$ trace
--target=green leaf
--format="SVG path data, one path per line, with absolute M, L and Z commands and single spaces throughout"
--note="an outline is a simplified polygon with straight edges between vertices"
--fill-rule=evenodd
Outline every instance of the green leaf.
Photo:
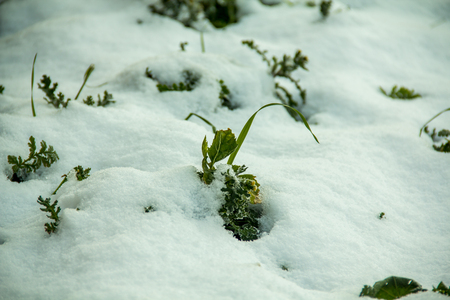
M 204 159 L 208 158 L 207 157 L 208 148 L 208 144 L 207 142 L 206 135 L 202 143 L 202 154 Z
M 391 300 L 400 298 L 409 294 L 414 293 L 421 291 L 425 291 L 420 284 L 415 281 L 411 279 L 393 276 L 377 282 L 371 287 L 365 285 L 360 294 L 360 297 L 365 296 L 381 299 Z
M 254 119 L 257 113 L 261 110 L 267 107 L 278 105 L 284 106 L 284 107 L 292 110 L 298 114 L 302 120 L 305 126 L 310 132 L 313 136 L 317 143 L 319 143 L 318 139 L 317 138 L 312 131 L 305 117 L 297 110 L 296 109 L 284 104 L 278 103 L 270 103 L 263 106 L 259 109 L 251 116 L 242 129 L 241 132 L 238 137 L 236 150 L 231 154 L 228 160 L 227 164 L 232 165 L 235 158 L 246 137 Z
M 91 64 L 86 71 L 84 75 L 84 80 L 81 87 L 80 88 L 74 100 L 77 100 L 78 97 L 85 85 L 92 72 L 94 71 L 95 67 L 95 65 L 93 64 Z
M 220 130 L 216 132 L 214 139 L 211 146 L 208 150 L 208 155 L 211 161 L 210 166 L 214 165 L 217 162 L 225 158 L 235 151 L 237 147 L 236 139 L 234 134 L 232 132 L 230 128 L 226 130 Z

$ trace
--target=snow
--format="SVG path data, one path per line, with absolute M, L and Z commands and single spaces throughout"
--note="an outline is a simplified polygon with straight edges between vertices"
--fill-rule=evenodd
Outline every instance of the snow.
M 357 299 L 362 288 L 392 275 L 411 278 L 429 290 L 441 281 L 450 284 L 450 170 L 450 155 L 433 151 L 431 139 L 425 134 L 419 137 L 419 128 L 433 116 L 450 105 L 450 4 L 447 0 L 334 1 L 329 19 L 322 20 L 318 8 L 308 8 L 302 0 L 268 7 L 255 0 L 238 1 L 244 14 L 239 22 L 222 30 L 205 27 L 206 53 L 201 53 L 199 33 L 173 20 L 148 13 L 146 1 L 100 1 L 12 0 L 0 2 L 0 84 L 5 87 L 0 103 L 0 299 Z M 198 119 L 183 120 L 191 111 L 207 118 L 219 129 L 231 128 L 236 136 L 249 117 L 264 104 L 280 101 L 273 96 L 273 80 L 260 56 L 240 42 L 251 39 L 270 56 L 293 55 L 298 48 L 309 58 L 308 71 L 298 70 L 293 75 L 307 91 L 307 105 L 301 108 L 321 144 L 317 144 L 301 122 L 295 122 L 281 106 L 260 111 L 234 163 L 247 165 L 247 172 L 256 175 L 261 187 L 264 213 L 261 219 L 262 238 L 252 242 L 240 242 L 222 227 L 223 222 L 217 212 L 221 204 L 220 181 L 206 187 L 198 178 L 202 158 L 201 143 L 205 136 L 212 143 L 211 128 Z M 11 169 L 7 155 L 28 156 L 27 142 L 30 135 L 53 146 L 61 159 L 49 168 L 43 168 L 20 184 L 10 181 Z M 73 98 L 80 88 L 85 70 L 93 62 L 96 67 L 79 99 L 70 101 L 66 109 L 56 109 L 45 102 L 37 84 L 44 73 L 49 75 L 67 97 Z M 147 66 L 161 81 L 180 82 L 182 70 L 190 70 L 202 77 L 193 92 L 159 92 L 155 82 L 144 76 Z M 57 200 L 62 209 L 58 231 L 50 236 L 43 229 L 48 220 L 35 200 L 40 196 Z M 424 97 L 410 101 L 394 100 L 379 93 L 379 85 L 388 91 L 394 85 L 410 87 Z M 51 196 L 64 175 L 77 165 L 92 169 L 90 177 L 82 182 L 72 178 Z M 90 107 L 81 102 L 89 95 L 103 94 L 104 89 L 113 94 L 116 103 L 106 107 Z M 220 79 L 224 80 L 239 108 L 231 111 L 219 104 Z M 30 75 L 34 53 L 38 53 L 35 69 L 34 99 L 37 117 L 32 116 L 30 104 Z M 449 112 L 432 121 L 430 128 L 449 129 Z M 406 299 L 447 299 L 429 291 Z M 188 41 L 185 53 L 180 51 L 179 43 Z M 150 204 L 156 210 L 143 213 Z

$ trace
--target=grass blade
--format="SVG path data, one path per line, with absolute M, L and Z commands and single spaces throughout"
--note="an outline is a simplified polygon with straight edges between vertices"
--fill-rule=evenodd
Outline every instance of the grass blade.
M 34 58 L 32 67 L 31 82 L 31 104 L 33 117 L 36 117 L 36 114 L 34 106 L 33 95 L 34 78 L 34 74 L 35 62 L 37 57 L 37 53 L 36 53 Z
M 203 33 L 204 32 L 200 31 L 200 35 L 201 43 L 202 53 L 205 53 L 205 46 Z
M 84 75 L 84 80 L 82 85 L 75 98 L 73 99 L 77 100 L 78 97 L 85 85 L 92 72 L 94 71 L 95 67 L 95 65 L 93 64 L 91 64 L 86 71 Z
M 211 123 L 207 120 L 199 115 L 194 113 L 191 113 L 184 119 L 187 120 L 192 116 L 195 116 L 199 118 L 212 127 L 213 133 L 216 133 L 216 127 Z
M 447 108 L 440 112 L 436 115 L 423 125 L 421 129 L 420 128 L 419 136 L 421 136 L 423 130 L 426 126 L 427 125 L 433 120 L 443 113 L 447 111 L 450 111 L 450 108 Z
M 276 105 L 280 105 L 286 107 L 284 108 L 290 109 L 297 113 L 301 118 L 304 124 L 309 131 L 310 131 L 317 143 L 319 143 L 318 139 L 317 138 L 312 131 L 306 119 L 299 111 L 294 108 L 284 104 L 278 103 L 270 103 L 263 106 L 254 113 L 245 124 L 238 137 L 237 142 L 238 145 L 236 149 L 230 156 L 228 160 L 227 164 L 232 165 L 235 158 L 249 131 L 253 121 L 257 113 L 264 108 Z

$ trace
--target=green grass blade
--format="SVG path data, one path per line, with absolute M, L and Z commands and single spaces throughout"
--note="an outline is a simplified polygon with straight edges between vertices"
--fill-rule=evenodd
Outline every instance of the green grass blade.
M 195 116 L 199 118 L 212 127 L 213 134 L 214 133 L 216 133 L 216 127 L 206 119 L 197 114 L 193 113 L 191 113 L 184 119 L 187 120 L 192 116 Z
M 204 32 L 200 31 L 200 35 L 201 43 L 202 53 L 205 53 L 205 46 L 203 33 Z
M 32 67 L 31 82 L 31 104 L 33 117 L 36 117 L 36 114 L 34 106 L 33 96 L 34 78 L 34 74 L 35 62 L 37 57 L 37 53 L 36 53 L 34 58 Z
M 94 70 L 95 69 L 95 65 L 93 64 L 91 64 L 86 71 L 84 75 L 84 80 L 82 85 L 75 98 L 73 99 L 77 100 L 78 97 L 85 85 L 91 74 Z
M 252 124 L 253 121 L 257 113 L 261 110 L 267 107 L 278 105 L 284 106 L 285 108 L 290 109 L 297 113 L 301 118 L 304 124 L 309 131 L 310 131 L 317 143 L 319 143 L 318 139 L 317 138 L 312 131 L 306 119 L 299 111 L 294 108 L 284 104 L 278 103 L 270 103 L 263 106 L 254 113 L 245 124 L 238 137 L 237 142 L 238 145 L 236 149 L 230 156 L 228 160 L 227 164 L 232 165 L 235 158 L 248 133 Z
M 433 120 L 443 113 L 447 111 L 450 111 L 450 108 L 447 108 L 440 112 L 436 115 L 423 125 L 421 129 L 420 128 L 419 136 L 421 136 L 423 130 L 426 126 L 427 125 Z

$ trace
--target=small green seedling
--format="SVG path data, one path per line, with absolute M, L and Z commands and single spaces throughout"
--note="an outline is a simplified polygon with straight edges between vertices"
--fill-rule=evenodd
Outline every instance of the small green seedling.
M 37 56 L 37 53 L 36 53 L 34 58 L 32 66 L 31 81 L 31 104 L 33 117 L 36 117 L 36 113 L 35 110 L 33 97 L 34 89 L 34 74 L 35 64 Z
M 274 78 L 279 77 L 287 78 L 289 80 L 293 83 L 298 91 L 303 104 L 306 104 L 306 91 L 299 84 L 299 80 L 295 80 L 292 76 L 291 73 L 299 68 L 306 70 L 308 70 L 305 65 L 308 61 L 308 57 L 301 55 L 301 50 L 297 50 L 293 57 L 285 55 L 280 59 L 274 56 L 270 61 L 266 55 L 267 51 L 260 50 L 257 45 L 254 44 L 253 40 L 244 40 L 242 43 L 258 53 L 267 64 L 271 74 Z M 275 84 L 276 95 L 283 104 L 293 107 L 298 107 L 298 103 L 294 99 L 291 93 L 277 82 Z M 289 114 L 297 121 L 299 120 L 297 114 L 287 108 Z M 284 96 L 278 92 L 278 90 L 282 92 Z
M 113 103 L 117 102 L 111 99 L 113 99 L 113 95 L 108 93 L 106 89 L 104 92 L 103 98 L 102 99 L 99 93 L 98 96 L 97 107 L 100 106 L 104 107 L 112 103 Z M 95 102 L 92 96 L 87 96 L 87 98 L 83 100 L 83 103 L 89 106 L 94 106 Z
M 159 91 L 159 92 L 176 91 L 193 91 L 197 83 L 200 79 L 200 76 L 199 76 L 188 70 L 183 70 L 182 74 L 184 78 L 184 82 L 170 84 L 168 85 L 160 83 L 156 77 L 152 72 L 152 71 L 147 68 L 145 73 L 147 77 L 157 82 L 157 87 Z
M 195 116 L 202 120 L 203 121 L 207 124 L 210 125 L 214 134 L 216 133 L 216 127 L 210 122 L 206 119 L 199 115 L 194 113 L 190 113 L 185 119 L 185 120 L 189 120 L 191 116 Z
M 0 85 L 0 94 L 3 94 L 3 92 L 5 89 L 3 85 Z
M 385 213 L 383 212 L 381 212 L 378 217 L 380 220 L 384 218 L 386 218 L 385 215 Z
M 188 44 L 188 42 L 181 42 L 180 45 L 181 51 L 185 51 L 186 49 L 185 48 Z
M 404 87 L 400 87 L 400 89 L 399 90 L 396 84 L 391 90 L 391 94 L 387 94 L 385 90 L 381 87 L 379 87 L 380 91 L 385 95 L 393 99 L 411 100 L 419 97 L 423 97 L 419 94 L 414 94 L 414 90 L 410 90 Z
M 433 287 L 432 291 L 441 294 L 445 295 L 450 296 L 450 290 L 448 286 L 447 286 L 441 281 L 438 285 L 437 287 Z
M 420 284 L 415 281 L 411 279 L 393 276 L 392 276 L 380 281 L 376 282 L 372 287 L 365 285 L 362 290 L 359 296 L 361 297 L 366 296 L 373 298 L 391 300 L 399 298 L 405 296 L 409 294 L 418 292 L 425 291 Z
M 40 197 L 39 195 L 37 202 L 41 205 L 45 207 L 44 208 L 40 208 L 41 211 L 48 212 L 51 214 L 46 216 L 50 219 L 54 221 L 53 222 L 47 223 L 45 225 L 45 231 L 49 234 L 53 233 L 56 231 L 60 221 L 59 214 L 61 210 L 61 208 L 56 206 L 58 202 L 56 199 L 52 204 L 50 204 L 51 198 L 47 198 L 44 200 L 41 195 Z
M 324 20 L 327 16 L 328 18 L 330 7 L 331 9 L 332 2 L 331 0 L 329 1 L 322 0 L 320 4 L 320 11 Z
M 289 268 L 287 266 L 283 265 L 281 265 L 281 269 L 284 271 L 289 271 Z
M 54 94 L 57 88 L 58 84 L 59 83 L 53 83 L 53 87 L 50 87 L 51 83 L 51 78 L 44 74 L 41 80 L 42 85 L 38 84 L 39 89 L 40 89 L 45 93 L 47 97 L 44 97 L 44 100 L 46 100 L 48 104 L 52 104 L 55 108 L 59 108 L 61 104 L 62 108 L 67 108 L 68 104 L 71 99 L 64 100 L 65 96 L 60 92 L 56 95 Z
M 79 90 L 74 100 L 78 100 L 77 99 L 85 85 L 91 74 L 94 70 L 95 69 L 95 65 L 93 64 L 91 64 L 86 71 L 84 75 L 84 79 L 82 85 Z
M 90 176 L 89 173 L 91 169 L 89 168 L 88 167 L 85 171 L 82 166 L 78 165 L 80 166 L 75 167 L 71 170 L 70 170 L 68 174 L 65 174 L 60 177 L 63 177 L 64 178 L 57 188 L 56 189 L 52 194 L 53 195 L 57 194 L 56 193 L 63 184 L 68 181 L 68 176 L 72 173 L 74 172 L 76 174 L 74 174 L 77 180 L 80 181 L 81 181 L 88 178 Z
M 149 213 L 155 211 L 154 207 L 152 206 L 147 206 L 149 207 L 144 207 L 144 211 L 145 213 Z
M 219 94 L 219 98 L 221 103 L 221 106 L 227 107 L 228 109 L 232 110 L 236 108 L 231 102 L 231 95 L 230 91 L 226 85 L 225 84 L 223 80 L 218 80 L 221 89 Z
M 49 167 L 59 159 L 58 155 L 51 145 L 47 149 L 47 145 L 45 141 L 40 141 L 41 149 L 36 153 L 36 144 L 34 136 L 30 136 L 28 145 L 29 147 L 29 155 L 27 159 L 23 160 L 20 155 L 18 158 L 16 156 L 8 155 L 8 163 L 13 165 L 12 166 L 13 175 L 10 181 L 20 182 L 24 181 L 28 173 L 35 172 L 42 166 Z
M 431 133 L 430 132 L 427 126 L 430 122 L 440 115 L 445 112 L 450 111 L 450 108 L 447 108 L 437 114 L 427 122 L 423 125 L 419 132 L 419 136 L 421 136 L 422 132 L 423 131 L 429 135 L 432 139 L 434 141 L 439 140 L 439 138 L 444 138 L 446 141 L 439 146 L 433 145 L 433 147 L 436 151 L 441 152 L 445 152 L 449 153 L 450 151 L 450 130 L 446 129 L 443 129 L 437 133 L 436 134 L 436 129 L 435 127 Z
M 260 215 L 257 211 L 250 209 L 250 204 L 258 204 L 262 202 L 259 196 L 260 188 L 255 176 L 251 174 L 243 174 L 248 168 L 244 166 L 233 165 L 234 159 L 246 137 L 257 113 L 264 108 L 277 105 L 280 105 L 295 111 L 300 117 L 317 142 L 319 142 L 312 132 L 304 116 L 294 108 L 278 103 L 270 103 L 262 107 L 251 116 L 244 126 L 237 140 L 231 129 L 216 131 L 212 144 L 209 146 L 205 135 L 202 145 L 202 172 L 198 173 L 201 179 L 205 184 L 211 184 L 217 177 L 215 164 L 229 156 L 227 163 L 231 167 L 223 174 L 224 186 L 221 191 L 224 193 L 225 202 L 219 210 L 219 214 L 224 221 L 224 227 L 228 230 L 232 231 L 234 236 L 240 240 L 249 241 L 259 238 L 259 224 L 258 219 Z

